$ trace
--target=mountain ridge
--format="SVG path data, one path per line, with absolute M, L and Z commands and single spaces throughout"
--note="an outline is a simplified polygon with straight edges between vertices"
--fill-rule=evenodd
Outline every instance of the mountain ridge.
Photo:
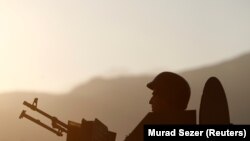
M 108 78 L 97 77 L 87 82 L 74 87 L 71 91 L 62 95 L 51 95 L 50 93 L 28 92 L 13 92 L 2 94 L 0 96 L 0 102 L 2 105 L 0 108 L 1 113 L 0 120 L 2 123 L 0 129 L 0 140 L 11 140 L 15 141 L 24 140 L 28 141 L 35 140 L 40 141 L 44 140 L 65 141 L 65 137 L 59 138 L 45 129 L 25 119 L 20 120 L 18 119 L 19 115 L 23 109 L 27 109 L 27 114 L 34 115 L 44 120 L 44 118 L 35 114 L 35 112 L 28 109 L 21 103 L 25 100 L 31 103 L 35 97 L 39 97 L 38 107 L 50 114 L 65 122 L 69 119 L 73 121 L 80 122 L 82 118 L 89 120 L 93 120 L 97 118 L 103 122 L 112 131 L 117 132 L 117 141 L 123 140 L 146 114 L 151 110 L 149 103 L 152 91 L 146 88 L 146 84 L 155 77 L 152 75 L 139 75 L 137 76 L 125 76 L 107 79 Z M 250 87 L 249 88 L 250 80 L 250 66 L 248 62 L 250 61 L 250 54 L 246 54 L 241 57 L 235 58 L 215 65 L 197 69 L 178 73 L 185 78 L 189 82 L 191 89 L 191 98 L 187 109 L 196 109 L 198 114 L 200 100 L 205 82 L 206 82 L 209 77 L 214 76 L 218 77 L 224 87 L 228 101 L 231 120 L 233 124 L 250 124 L 250 114 L 248 109 L 250 101 L 250 95 L 249 97 Z

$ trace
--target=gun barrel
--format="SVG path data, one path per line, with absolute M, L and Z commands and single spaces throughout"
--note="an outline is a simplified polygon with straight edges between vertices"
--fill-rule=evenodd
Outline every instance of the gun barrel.
M 68 125 L 59 120 L 55 117 L 52 116 L 37 108 L 36 106 L 29 103 L 25 101 L 24 100 L 23 104 L 33 110 L 38 112 L 39 113 L 52 120 L 52 122 L 56 122 L 55 123 L 60 125 L 67 129 L 68 129 Z
M 57 131 L 52 128 L 41 122 L 40 121 L 40 120 L 34 118 L 28 115 L 27 115 L 25 110 L 23 110 L 19 117 L 20 119 L 24 117 L 37 124 L 45 128 L 59 136 L 60 136 L 64 135 L 60 132 L 62 131 Z

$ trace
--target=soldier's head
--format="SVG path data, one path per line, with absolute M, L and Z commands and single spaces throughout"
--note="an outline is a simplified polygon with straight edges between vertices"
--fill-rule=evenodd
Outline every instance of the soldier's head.
M 182 77 L 174 73 L 170 72 L 162 72 L 155 77 L 153 81 L 147 84 L 147 87 L 153 90 L 153 95 L 149 103 L 152 105 L 152 111 L 155 112 L 177 111 L 185 110 L 187 107 L 190 96 L 190 89 L 189 85 L 186 80 Z

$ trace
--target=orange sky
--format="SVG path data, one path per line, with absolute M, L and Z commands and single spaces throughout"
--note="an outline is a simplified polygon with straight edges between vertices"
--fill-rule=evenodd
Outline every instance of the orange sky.
M 58 93 L 67 91 L 76 85 L 98 75 L 102 75 L 109 76 L 123 74 L 134 74 L 155 73 L 163 70 L 180 71 L 194 68 L 222 61 L 250 51 L 250 2 L 246 0 L 212 0 L 208 1 L 198 0 L 159 0 L 155 1 L 149 0 L 130 0 L 126 1 L 108 0 L 41 0 L 0 0 L 0 64 L 1 68 L 0 77 L 0 92 L 18 90 L 24 90 L 47 91 Z

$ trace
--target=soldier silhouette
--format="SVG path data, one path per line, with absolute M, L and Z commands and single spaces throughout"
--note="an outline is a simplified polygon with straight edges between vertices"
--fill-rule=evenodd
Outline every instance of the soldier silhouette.
M 147 84 L 147 87 L 152 90 L 153 90 L 152 97 L 149 102 L 152 106 L 152 112 L 149 112 L 136 127 L 126 138 L 125 141 L 143 141 L 143 126 L 146 124 L 196 124 L 196 111 L 194 110 L 186 110 L 190 97 L 190 89 L 189 85 L 185 79 L 177 74 L 170 72 L 162 72 L 155 77 L 153 81 Z

